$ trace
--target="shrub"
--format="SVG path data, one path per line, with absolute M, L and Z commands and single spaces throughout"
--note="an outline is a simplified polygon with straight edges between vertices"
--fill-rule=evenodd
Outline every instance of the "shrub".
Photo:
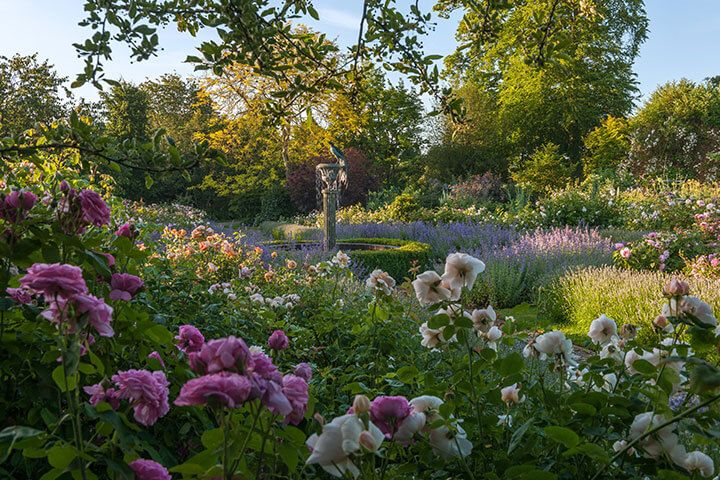
M 369 272 L 376 269 L 380 269 L 387 272 L 398 281 L 410 276 L 409 272 L 412 267 L 426 268 L 431 265 L 432 258 L 430 245 L 424 243 L 413 241 L 385 238 L 351 238 L 339 240 L 339 242 L 375 244 L 393 246 L 397 246 L 398 248 L 382 250 L 355 250 L 348 252 L 351 258 L 361 264 Z
M 422 208 L 416 198 L 410 194 L 404 193 L 399 195 L 388 205 L 381 211 L 390 218 L 396 221 L 406 221 L 404 222 L 419 220 L 422 214 Z
M 482 175 L 474 175 L 463 181 L 450 186 L 450 192 L 449 201 L 454 205 L 462 207 L 490 202 L 501 202 L 505 200 L 507 196 L 500 178 L 489 172 Z
M 570 225 L 574 226 L 607 227 L 620 225 L 624 223 L 623 206 L 619 204 L 612 192 L 586 183 L 583 188 L 572 187 L 556 191 L 539 201 L 534 205 L 528 205 L 515 216 L 515 220 L 519 225 L 527 227 L 549 227 Z
M 486 270 L 469 293 L 467 300 L 474 305 L 482 305 L 491 304 L 496 307 L 509 308 L 524 302 L 535 302 L 538 289 L 574 267 L 608 265 L 611 261 L 611 246 L 609 240 L 601 236 L 597 230 L 591 230 L 566 227 L 547 230 L 538 230 L 525 234 L 510 245 L 486 251 L 482 254 L 475 252 L 486 264 Z
M 630 121 L 631 137 L 631 154 L 627 160 L 626 167 L 636 175 L 661 175 L 665 177 L 687 177 L 707 179 L 717 178 L 718 174 L 717 162 L 708 157 L 710 153 L 717 152 L 720 148 L 720 95 L 716 86 L 709 83 L 700 84 L 684 79 L 677 82 L 671 82 L 661 86 L 653 92 L 649 99 Z
M 662 297 L 661 287 L 671 276 L 661 272 L 641 272 L 607 267 L 592 267 L 576 270 L 558 278 L 539 293 L 540 316 L 548 320 L 562 323 L 564 332 L 585 336 L 591 321 L 603 313 L 616 320 L 618 324 L 631 323 L 641 327 L 640 336 L 647 340 L 653 335 L 651 323 L 667 300 Z M 701 297 L 718 311 L 720 307 L 720 279 L 686 278 L 693 295 Z
M 600 125 L 588 133 L 584 139 L 585 152 L 582 157 L 583 173 L 587 175 L 594 173 L 614 171 L 627 157 L 630 149 L 627 120 L 619 117 L 608 116 Z
M 304 162 L 297 163 L 289 166 L 287 176 L 287 189 L 293 204 L 298 211 L 305 213 L 317 208 L 317 192 L 315 167 L 321 163 L 334 163 L 336 159 L 326 156 L 312 158 Z M 377 183 L 371 171 L 372 163 L 362 152 L 354 148 L 347 148 L 344 153 L 347 160 L 349 181 L 346 189 L 342 192 L 340 202 L 344 206 L 365 202 L 369 191 L 376 188 Z
M 575 168 L 570 162 L 568 157 L 560 153 L 559 146 L 553 143 L 547 143 L 534 151 L 528 159 L 517 158 L 511 168 L 511 177 L 519 185 L 535 192 L 542 193 L 565 186 L 572 179 Z

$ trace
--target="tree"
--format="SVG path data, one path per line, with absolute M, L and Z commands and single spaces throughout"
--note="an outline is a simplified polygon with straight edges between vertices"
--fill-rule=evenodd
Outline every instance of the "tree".
M 585 176 L 595 173 L 612 172 L 627 160 L 630 149 L 630 141 L 628 135 L 628 122 L 625 118 L 608 116 L 600 125 L 588 133 L 584 140 L 585 151 L 582 156 L 583 172 Z
M 523 0 L 512 2 L 493 0 L 441 0 L 437 7 L 445 14 L 461 8 L 465 13 L 457 32 L 460 47 L 446 61 L 448 76 L 457 85 L 473 84 L 475 89 L 490 92 L 490 101 L 481 103 L 475 124 L 497 123 L 501 138 L 508 139 L 512 156 L 526 156 L 548 142 L 554 143 L 574 163 L 581 157 L 584 136 L 608 115 L 623 116 L 629 112 L 637 92 L 632 65 L 647 31 L 647 21 L 641 0 L 581 1 L 557 0 Z M 473 104 L 467 104 L 468 116 L 474 116 Z
M 105 111 L 106 120 L 105 125 L 108 134 L 122 140 L 133 139 L 139 141 L 147 141 L 149 132 L 149 123 L 148 119 L 149 101 L 148 95 L 140 87 L 129 82 L 122 81 L 117 83 L 108 91 L 100 94 Z
M 0 136 L 16 134 L 33 127 L 36 122 L 50 123 L 63 117 L 68 112 L 71 96 L 68 90 L 63 85 L 67 78 L 58 76 L 53 67 L 48 61 L 39 62 L 37 54 L 22 56 L 18 54 L 11 57 L 0 56 Z
M 424 109 L 415 89 L 406 87 L 403 82 L 393 85 L 388 83 L 383 72 L 378 69 L 368 70 L 357 89 L 330 95 L 327 120 L 330 137 L 338 144 L 359 149 L 370 159 L 378 179 L 385 184 L 399 185 L 407 182 L 409 176 L 415 175 L 419 166 L 421 150 L 424 142 L 422 136 Z
M 144 61 L 160 49 L 157 28 L 174 22 L 179 30 L 195 37 L 201 30 L 214 30 L 213 40 L 202 41 L 198 48 L 200 56 L 187 57 L 200 70 L 208 70 L 219 76 L 229 67 L 237 65 L 253 69 L 256 74 L 275 81 L 272 100 L 264 106 L 278 117 L 293 106 L 298 96 L 319 91 L 344 90 L 349 82 L 357 84 L 362 77 L 363 61 L 371 59 L 405 75 L 420 87 L 421 92 L 434 95 L 442 109 L 451 114 L 457 113 L 458 105 L 452 98 L 450 89 L 441 86 L 435 61 L 442 57 L 424 54 L 420 38 L 431 28 L 431 14 L 421 12 L 416 2 L 410 6 L 409 12 L 401 12 L 394 0 L 365 0 L 359 26 L 358 40 L 350 56 L 340 55 L 340 47 L 326 40 L 326 35 L 313 35 L 296 28 L 303 18 L 318 20 L 319 15 L 311 0 L 285 0 L 278 2 L 267 0 L 158 0 L 147 2 L 124 0 L 85 0 L 86 17 L 80 24 L 92 29 L 94 34 L 84 42 L 75 44 L 78 54 L 85 59 L 85 70 L 75 79 L 74 86 L 90 82 L 100 87 L 104 79 L 103 62 L 110 59 L 116 42 L 127 44 L 133 60 Z M 318 72 L 316 82 L 306 83 L 301 80 L 305 72 Z
M 105 119 L 105 133 L 121 141 L 132 141 L 140 143 L 152 141 L 159 130 L 167 136 L 167 147 L 176 158 L 193 156 L 196 141 L 216 127 L 212 104 L 193 79 L 184 79 L 177 75 L 165 75 L 155 80 L 149 80 L 137 85 L 126 82 L 118 82 L 108 91 L 101 93 Z M 190 202 L 199 207 L 210 208 L 207 195 L 193 191 L 192 187 L 200 183 L 208 168 L 207 162 L 198 162 L 193 168 L 183 172 L 175 171 L 153 175 L 152 188 L 147 188 L 145 171 L 130 169 L 118 175 L 118 182 L 124 196 L 133 199 L 143 199 L 150 202 L 166 202 L 193 197 Z
M 630 121 L 631 153 L 624 165 L 632 173 L 640 175 L 646 174 L 674 177 L 718 178 L 720 170 L 716 161 L 709 158 L 709 154 L 720 151 L 720 90 L 711 81 L 699 84 L 684 79 L 677 82 L 670 82 L 658 87 Z

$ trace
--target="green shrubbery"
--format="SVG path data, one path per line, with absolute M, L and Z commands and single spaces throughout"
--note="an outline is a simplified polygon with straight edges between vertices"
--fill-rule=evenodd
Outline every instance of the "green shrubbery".
M 419 242 L 395 239 L 375 238 L 340 239 L 339 242 L 375 244 L 382 245 L 395 246 L 399 247 L 382 250 L 355 250 L 348 252 L 351 258 L 361 264 L 369 271 L 380 269 L 385 271 L 398 280 L 408 277 L 412 277 L 408 271 L 412 268 L 417 267 L 421 269 L 429 267 L 432 260 L 431 247 L 427 244 Z

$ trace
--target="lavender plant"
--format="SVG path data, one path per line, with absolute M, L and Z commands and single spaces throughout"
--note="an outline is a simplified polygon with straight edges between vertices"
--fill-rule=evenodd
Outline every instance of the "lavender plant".
M 509 245 L 494 249 L 479 249 L 471 251 L 473 255 L 484 257 L 487 267 L 486 272 L 469 293 L 467 301 L 474 305 L 491 304 L 501 307 L 511 307 L 524 302 L 535 302 L 540 287 L 571 269 L 580 266 L 599 266 L 611 263 L 611 242 L 594 229 L 564 227 L 545 230 L 538 229 L 524 234 Z

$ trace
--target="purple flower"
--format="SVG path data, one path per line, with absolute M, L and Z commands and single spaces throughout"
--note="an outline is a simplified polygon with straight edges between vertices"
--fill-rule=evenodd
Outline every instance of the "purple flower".
M 242 373 L 251 372 L 254 366 L 254 362 L 251 354 L 247 346 L 243 340 L 232 336 L 221 339 L 212 340 L 204 344 L 199 352 L 190 354 L 190 365 L 196 372 L 207 374 L 218 373 L 222 371 L 228 371 Z
M 111 337 L 115 334 L 111 326 L 113 309 L 108 305 L 103 300 L 91 295 L 82 295 L 76 295 L 73 299 L 75 303 L 76 312 L 82 314 L 86 314 L 89 322 L 96 330 L 100 336 Z
M 145 370 L 133 370 L 122 371 L 112 376 L 112 380 L 117 386 L 119 398 L 129 400 L 133 406 L 134 416 L 137 422 L 146 426 L 151 426 L 161 417 L 168 413 L 169 409 L 168 398 L 168 382 L 163 371 L 152 372 Z
M 78 267 L 70 265 L 57 263 L 53 264 L 46 264 L 36 263 L 29 268 L 27 273 L 20 281 L 21 285 L 43 294 L 47 300 L 55 296 L 69 298 L 75 295 L 87 292 L 87 287 L 82 275 L 82 270 Z
M 294 376 L 295 375 L 302 378 L 307 382 L 311 381 L 312 375 L 312 367 L 307 363 L 303 362 L 295 366 L 294 372 Z
M 113 300 L 122 300 L 127 301 L 131 300 L 136 293 L 141 289 L 144 284 L 143 280 L 136 276 L 130 274 L 120 273 L 114 273 L 111 278 L 111 291 L 108 297 Z
M 67 333 L 74 333 L 76 330 L 74 319 L 70 318 L 69 314 L 68 301 L 63 297 L 59 297 L 55 300 L 51 300 L 48 305 L 47 309 L 41 312 L 40 316 L 57 325 L 60 325 L 64 323 L 69 323 Z
M 285 422 L 297 425 L 302 421 L 306 411 L 309 397 L 308 394 L 308 385 L 305 379 L 295 375 L 289 374 L 283 377 L 282 385 L 282 391 L 292 406 L 292 410 L 285 418 Z
M 95 407 L 99 403 L 104 401 L 108 403 L 114 411 L 119 408 L 119 400 L 117 392 L 112 388 L 105 389 L 101 383 L 90 386 L 83 387 L 84 392 L 90 395 L 89 403 Z
M 205 342 L 205 339 L 201 332 L 194 326 L 186 324 L 179 327 L 179 333 L 175 338 L 177 341 L 177 348 L 186 354 L 200 351 Z
M 9 296 L 16 302 L 22 304 L 29 304 L 32 300 L 33 291 L 29 289 L 24 287 L 18 288 L 7 288 L 6 291 Z
M 165 368 L 165 364 L 161 356 L 157 351 L 154 351 L 149 354 L 147 358 L 157 360 L 160 365 L 163 368 Z
M 125 223 L 116 229 L 115 235 L 121 237 L 126 237 L 132 240 L 135 236 L 135 231 L 134 226 L 129 223 Z
M 130 469 L 135 473 L 136 480 L 172 480 L 168 470 L 160 464 L 154 461 L 145 459 L 137 459 L 129 464 Z
M 210 404 L 214 406 L 220 406 L 234 408 L 241 406 L 250 396 L 252 385 L 246 377 L 235 373 L 223 372 L 203 376 L 189 380 L 181 389 L 180 394 L 174 403 L 179 406 L 188 406 Z
M 412 409 L 407 399 L 402 396 L 381 396 L 376 398 L 371 402 L 370 411 L 370 417 L 373 423 L 385 434 L 387 438 L 392 438 L 398 427 L 401 421 L 407 417 L 411 413 Z
M 2 198 L 0 204 L 0 217 L 11 223 L 16 223 L 25 219 L 29 210 L 34 206 L 37 201 L 37 197 L 31 192 L 21 190 L 19 191 L 13 191 Z
M 114 266 L 116 262 L 115 258 L 112 254 L 106 253 L 99 253 L 107 260 L 108 266 L 108 267 L 112 267 Z
M 80 192 L 79 196 L 83 214 L 83 218 L 86 222 L 99 227 L 110 223 L 110 209 L 100 195 L 92 190 L 85 189 Z
M 275 330 L 268 339 L 268 345 L 271 349 L 279 351 L 289 348 L 289 339 L 285 333 L 281 330 Z
M 283 391 L 282 381 L 268 380 L 263 379 L 253 374 L 254 389 L 253 390 L 253 398 L 257 392 L 261 400 L 262 404 L 266 406 L 272 413 L 286 417 L 292 413 L 294 409 L 292 404 Z
M 253 373 L 254 373 L 267 380 L 274 380 L 280 382 L 281 380 L 281 376 L 271 358 L 262 351 L 251 351 L 251 356 L 253 360 Z

